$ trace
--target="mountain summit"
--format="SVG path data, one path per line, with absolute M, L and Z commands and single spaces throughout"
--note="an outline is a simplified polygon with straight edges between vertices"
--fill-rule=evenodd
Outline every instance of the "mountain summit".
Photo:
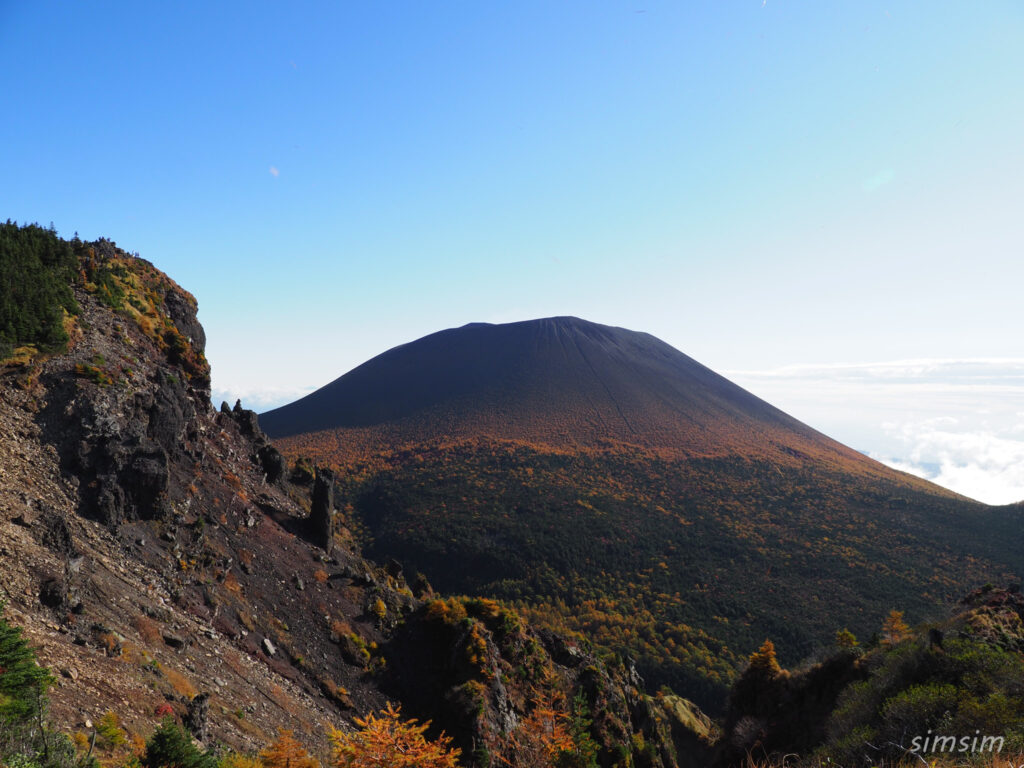
M 475 323 L 439 332 L 388 350 L 298 401 L 263 414 L 259 419 L 269 435 L 280 438 L 328 430 L 342 431 L 350 442 L 377 441 L 392 445 L 434 439 L 490 437 L 555 446 L 592 446 L 616 442 L 667 450 L 682 456 L 815 456 L 866 465 L 875 463 L 812 429 L 717 374 L 654 336 L 571 317 L 557 317 L 498 325 Z

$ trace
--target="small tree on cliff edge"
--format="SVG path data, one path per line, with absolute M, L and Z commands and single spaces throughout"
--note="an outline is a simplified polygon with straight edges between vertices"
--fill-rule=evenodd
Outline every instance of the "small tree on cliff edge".
M 51 756 L 49 735 L 44 723 L 46 692 L 53 680 L 49 670 L 37 664 L 35 654 L 22 635 L 21 629 L 11 625 L 2 617 L 3 605 L 0 602 L 0 765 L 10 753 L 38 754 L 48 763 Z
M 450 747 L 451 739 L 443 734 L 436 741 L 430 741 L 423 735 L 431 723 L 418 724 L 415 719 L 401 720 L 400 709 L 388 703 L 378 716 L 371 714 L 367 718 L 354 720 L 359 729 L 356 733 L 347 733 L 334 729 L 329 733 L 334 749 L 334 768 L 458 768 L 459 750 Z

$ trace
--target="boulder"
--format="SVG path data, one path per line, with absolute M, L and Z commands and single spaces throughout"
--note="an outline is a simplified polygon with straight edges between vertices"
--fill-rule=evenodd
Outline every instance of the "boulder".
M 283 455 L 273 445 L 266 445 L 259 449 L 257 455 L 261 467 L 267 479 L 267 482 L 273 484 L 281 480 L 284 476 L 287 469 L 287 464 Z

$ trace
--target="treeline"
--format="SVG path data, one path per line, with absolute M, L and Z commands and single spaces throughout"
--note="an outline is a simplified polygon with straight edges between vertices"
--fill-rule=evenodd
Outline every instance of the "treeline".
M 71 287 L 77 275 L 78 261 L 72 245 L 58 237 L 52 226 L 44 228 L 36 224 L 21 226 L 10 220 L 0 226 L 0 360 L 8 358 L 17 347 L 32 346 L 43 352 L 62 349 L 69 340 L 64 324 L 65 313 L 74 314 L 78 310 Z

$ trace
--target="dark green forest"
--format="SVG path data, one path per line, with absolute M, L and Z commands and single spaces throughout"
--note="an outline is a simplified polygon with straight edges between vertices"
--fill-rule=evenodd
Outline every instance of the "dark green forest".
M 869 484 L 847 475 L 810 466 L 795 468 L 738 458 L 670 459 L 636 448 L 561 453 L 515 443 L 482 442 L 399 450 L 386 460 L 387 468 L 345 478 L 354 526 L 365 530 L 370 553 L 377 558 L 397 557 L 410 571 L 422 571 L 441 591 L 484 595 L 513 603 L 530 620 L 557 630 L 575 632 L 601 646 L 632 657 L 650 684 L 666 684 L 712 711 L 719 711 L 735 672 L 766 636 L 777 640 L 788 664 L 827 644 L 835 631 L 845 625 L 865 637 L 876 631 L 889 608 L 902 609 L 915 621 L 941 616 L 958 596 L 986 581 L 1011 578 L 1019 566 L 1017 519 L 979 505 L 884 482 Z
M 44 228 L 36 224 L 21 226 L 10 220 L 0 226 L 0 359 L 6 359 L 19 347 L 32 346 L 41 351 L 55 351 L 63 349 L 69 339 L 64 324 L 65 313 L 75 314 L 77 307 L 71 288 L 78 272 L 78 261 L 72 244 L 59 238 L 52 226 Z

